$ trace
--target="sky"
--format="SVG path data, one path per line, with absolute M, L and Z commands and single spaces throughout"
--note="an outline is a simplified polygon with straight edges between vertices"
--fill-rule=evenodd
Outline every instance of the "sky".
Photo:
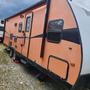
M 0 19 L 3 19 L 8 17 L 26 8 L 27 8 L 33 4 L 41 0 L 0 0 Z
M 33 4 L 41 0 L 0 0 L 0 19 L 3 19 L 13 15 L 14 14 L 26 8 L 27 8 Z M 90 12 L 90 2 L 89 4 L 90 0 L 82 0 L 84 1 L 80 0 L 73 0 L 73 2 L 77 4 L 81 7 Z

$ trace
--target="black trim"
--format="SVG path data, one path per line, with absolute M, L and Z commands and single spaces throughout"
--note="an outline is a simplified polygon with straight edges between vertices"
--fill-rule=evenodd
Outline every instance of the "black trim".
M 50 55 L 48 59 L 48 63 L 47 67 L 48 71 L 49 69 L 50 58 L 54 58 L 63 62 L 67 64 L 67 68 L 66 77 L 61 79 L 65 81 L 68 79 L 69 69 L 70 68 L 69 65 L 68 61 L 58 57 L 51 55 Z
M 47 27 L 49 15 L 50 5 L 51 0 L 46 0 L 47 7 L 46 12 L 45 20 L 44 27 L 43 36 L 41 48 L 40 57 L 42 57 L 43 59 L 45 47 L 45 41 L 46 37 L 45 39 L 46 35 L 45 36 L 47 28 Z

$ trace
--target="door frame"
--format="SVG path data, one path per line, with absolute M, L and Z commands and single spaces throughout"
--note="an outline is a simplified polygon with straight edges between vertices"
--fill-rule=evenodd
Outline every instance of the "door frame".
M 27 49 L 26 56 L 24 56 L 28 58 L 30 45 L 31 35 L 32 31 L 33 19 L 33 12 L 28 12 L 27 14 L 26 12 L 25 19 L 25 27 L 24 31 L 25 35 L 27 33 L 29 34 L 27 38 L 27 34 L 24 38 L 23 36 L 24 40 L 25 38 L 30 40 L 28 40 Z M 27 32 L 27 30 L 26 32 L 27 19 L 29 17 L 31 17 L 31 26 L 29 30 L 31 30 Z M 22 52 L 21 52 L 23 55 L 23 51 L 25 48 L 25 44 L 22 48 Z M 25 39 L 25 41 L 26 41 L 26 40 Z
M 33 18 L 34 14 L 35 13 L 31 12 L 32 14 L 32 18 L 30 31 L 29 38 L 28 49 L 27 54 L 27 58 L 29 56 L 29 52 L 30 46 L 31 36 L 33 23 Z

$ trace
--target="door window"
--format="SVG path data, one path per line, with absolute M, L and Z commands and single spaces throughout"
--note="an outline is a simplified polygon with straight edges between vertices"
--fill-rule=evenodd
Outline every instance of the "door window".
M 25 31 L 28 32 L 29 32 L 29 31 L 31 28 L 31 17 L 27 17 L 26 22 L 26 27 Z
M 19 23 L 18 31 L 21 32 L 22 30 L 22 22 Z

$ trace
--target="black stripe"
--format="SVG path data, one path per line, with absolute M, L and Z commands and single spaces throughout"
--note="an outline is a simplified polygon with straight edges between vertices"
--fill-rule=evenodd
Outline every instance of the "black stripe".
M 29 37 L 31 37 L 32 29 L 33 24 L 33 20 L 34 14 L 32 11 L 32 18 L 30 31 Z M 31 38 L 29 40 L 28 46 L 27 57 L 29 56 L 30 44 Z
M 35 36 L 31 37 L 31 39 L 36 38 L 42 38 L 43 36 L 43 34 L 42 34 Z M 45 39 L 46 38 L 47 32 L 45 35 Z
M 46 2 L 47 7 L 46 10 L 45 20 L 44 25 L 43 36 L 41 48 L 40 57 L 43 57 L 44 56 L 45 46 L 45 36 L 47 28 L 48 21 L 49 15 L 50 6 L 51 0 L 45 0 Z
M 79 31 L 78 28 L 72 28 L 70 29 L 65 29 L 62 31 L 62 35 L 61 39 L 64 40 L 69 41 L 74 43 L 79 44 L 81 43 L 80 39 L 80 35 L 78 31 Z M 46 39 L 47 37 L 47 32 L 46 34 L 42 34 L 31 37 L 27 37 L 19 36 L 12 36 L 20 39 L 27 38 L 31 39 L 38 38 L 43 38 L 43 35 Z
M 20 39 L 26 38 L 30 38 L 30 37 L 18 36 L 12 36 Z
M 73 28 L 69 29 L 64 29 L 62 32 L 62 40 L 70 41 L 71 42 L 79 44 L 81 43 L 80 39 L 80 35 L 78 31 L 78 28 Z M 30 38 L 33 38 L 31 39 L 36 38 L 42 38 L 43 36 L 43 34 L 38 35 Z M 47 32 L 45 35 L 45 38 L 47 38 Z
M 80 31 L 76 28 L 72 28 L 74 29 L 67 29 L 63 30 L 62 35 L 62 39 L 65 40 L 79 44 L 81 43 L 80 39 L 80 35 L 78 31 Z
M 33 38 L 42 38 L 43 36 L 43 34 L 41 34 L 36 36 L 30 37 Z

